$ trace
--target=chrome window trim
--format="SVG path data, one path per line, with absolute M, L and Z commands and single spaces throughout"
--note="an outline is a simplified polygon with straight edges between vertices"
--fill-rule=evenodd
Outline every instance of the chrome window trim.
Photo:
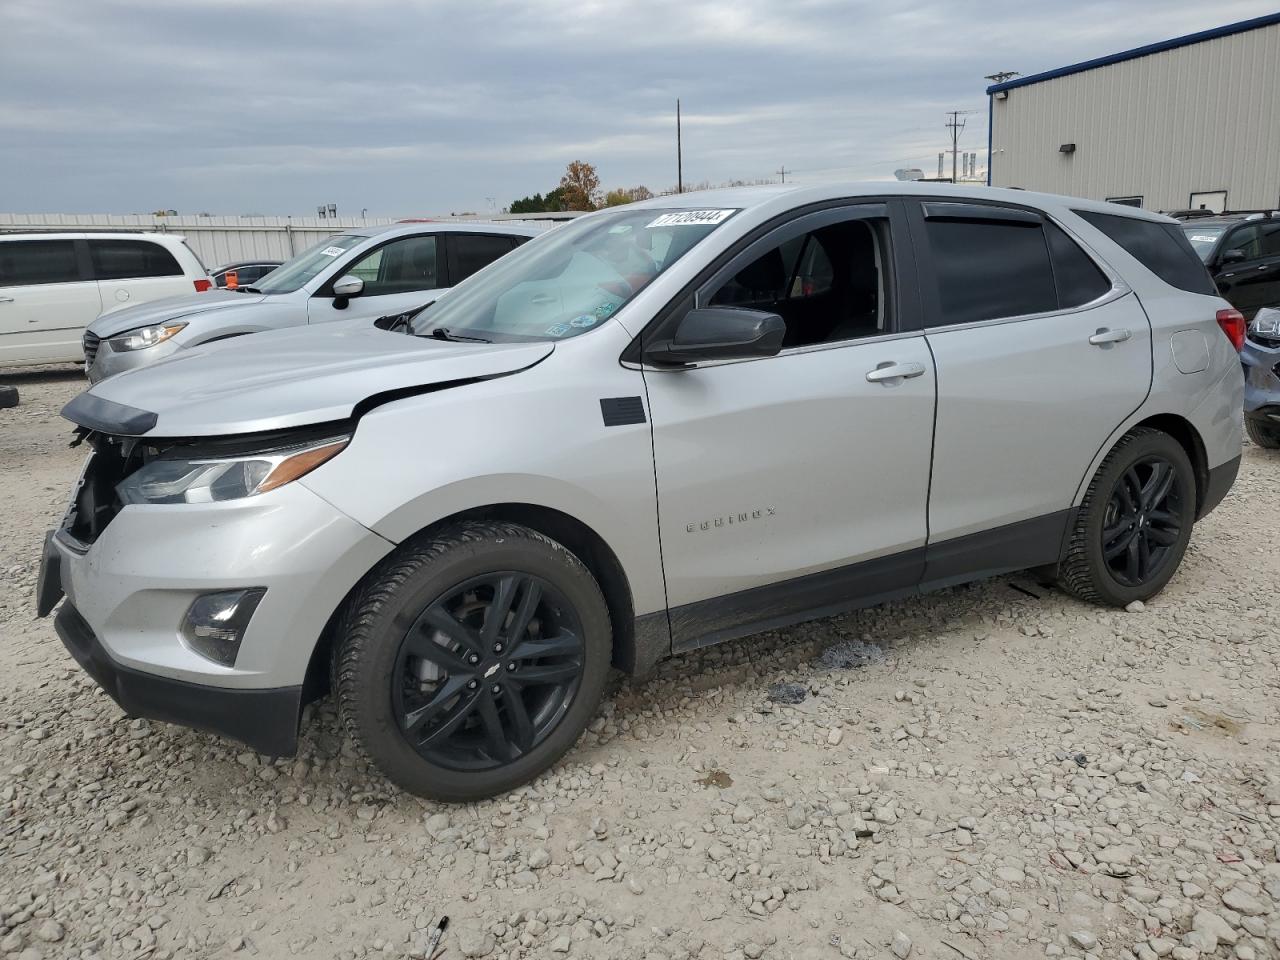
M 998 318 L 993 319 L 926 328 L 924 332 L 926 336 L 938 333 L 972 329 L 1071 315 L 1085 312 L 1116 301 L 1130 294 L 1132 290 L 1121 282 L 1104 295 L 1090 302 L 1074 307 L 1052 311 Z
M 687 372 L 694 369 L 701 369 L 741 363 L 764 362 L 781 357 L 794 356 L 847 348 L 857 345 L 884 343 L 913 338 L 923 337 L 927 331 L 919 330 L 909 330 L 852 338 L 836 341 L 805 345 L 789 348 L 769 357 L 749 357 L 708 361 L 686 366 L 673 366 L 645 364 L 623 361 L 621 365 L 627 369 L 658 373 Z

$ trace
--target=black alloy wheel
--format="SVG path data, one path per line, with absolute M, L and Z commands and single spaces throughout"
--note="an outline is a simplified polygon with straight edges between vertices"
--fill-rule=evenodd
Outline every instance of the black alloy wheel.
M 342 723 L 363 754 L 397 785 L 422 797 L 455 802 L 491 798 L 533 780 L 572 748 L 598 708 L 612 659 L 613 633 L 608 605 L 591 571 L 575 553 L 536 530 L 506 521 L 470 520 L 408 539 L 372 570 L 345 605 L 336 623 L 332 675 Z
M 555 587 L 540 577 L 513 571 L 497 571 L 468 579 L 429 603 L 405 633 L 392 677 L 394 711 L 402 734 L 419 754 L 435 765 L 456 770 L 483 770 L 509 764 L 540 744 L 564 716 L 579 687 L 584 660 L 583 629 L 577 613 Z
M 1167 459 L 1154 454 L 1132 463 L 1115 483 L 1106 507 L 1101 535 L 1103 556 L 1113 577 L 1123 586 L 1138 587 L 1159 576 L 1181 538 L 1184 492 L 1177 470 Z
M 1196 476 L 1187 451 L 1174 436 L 1151 427 L 1137 427 L 1120 439 L 1104 458 L 1088 486 L 1075 514 L 1058 567 L 1058 581 L 1065 590 L 1084 600 L 1119 607 L 1149 599 L 1161 591 L 1176 572 L 1187 549 L 1196 516 Z

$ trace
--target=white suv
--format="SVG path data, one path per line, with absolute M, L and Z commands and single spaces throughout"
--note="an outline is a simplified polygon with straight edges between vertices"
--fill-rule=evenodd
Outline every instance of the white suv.
M 148 233 L 49 233 L 0 235 L 0 366 L 78 361 L 82 359 L 81 337 L 86 327 L 99 315 L 126 305 L 212 289 L 214 283 L 200 260 L 179 235 Z
M 83 349 L 87 375 L 92 382 L 152 364 L 209 343 L 255 333 L 341 321 L 374 320 L 420 309 L 449 288 L 546 230 L 545 226 L 525 224 L 442 223 L 430 221 L 350 230 L 324 239 L 251 284 L 241 284 L 233 290 L 221 289 L 204 296 L 189 296 L 103 315 L 85 331 Z

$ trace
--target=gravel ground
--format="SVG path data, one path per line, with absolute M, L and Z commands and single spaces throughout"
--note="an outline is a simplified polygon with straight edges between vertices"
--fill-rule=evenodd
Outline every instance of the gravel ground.
M 1235 491 L 1199 528 L 1173 585 L 1140 612 L 1093 609 L 1023 576 L 999 580 L 771 633 L 666 662 L 648 682 L 616 681 L 590 731 L 553 773 L 499 801 L 446 808 L 397 793 L 353 754 L 327 701 L 308 711 L 298 758 L 273 761 L 204 734 L 126 717 L 72 664 L 47 621 L 34 621 L 32 595 L 42 532 L 58 518 L 80 458 L 56 412 L 83 384 L 72 372 L 5 375 L 23 393 L 20 407 L 0 411 L 0 675 L 0 957 L 423 957 L 430 925 L 450 915 L 442 957 L 779 958 L 1280 957 L 1280 715 L 1277 710 L 1278 457 L 1249 446 Z

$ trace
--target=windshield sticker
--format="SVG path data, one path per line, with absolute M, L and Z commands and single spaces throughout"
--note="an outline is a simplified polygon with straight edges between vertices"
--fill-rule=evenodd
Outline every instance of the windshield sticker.
M 549 336 L 561 337 L 568 333 L 572 329 L 568 325 L 561 323 L 557 323 L 548 328 L 546 332 Z
M 570 321 L 570 326 L 577 328 L 587 328 L 597 324 L 597 318 L 593 315 L 582 315 Z
M 336 246 L 330 246 L 319 252 L 322 256 L 335 257 L 340 255 L 345 251 L 341 248 Z
M 597 306 L 593 311 L 596 317 L 601 318 L 609 317 L 616 308 L 614 303 L 606 301 Z
M 1218 237 L 1211 235 L 1192 235 L 1189 239 L 1193 242 L 1214 242 Z
M 721 223 L 736 212 L 736 208 L 722 210 L 697 210 L 663 214 L 646 224 L 646 228 L 683 225 L 716 225 Z

